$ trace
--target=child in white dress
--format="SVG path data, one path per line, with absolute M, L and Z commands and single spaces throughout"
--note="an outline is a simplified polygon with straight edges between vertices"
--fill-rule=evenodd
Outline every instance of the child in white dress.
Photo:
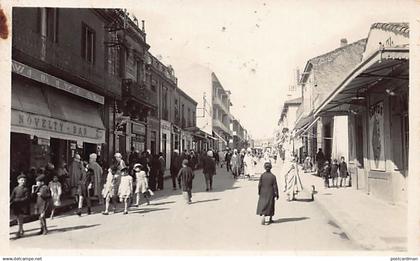
M 51 212 L 50 219 L 53 219 L 54 214 L 56 207 L 62 206 L 61 205 L 61 199 L 62 189 L 61 184 L 58 179 L 58 176 L 54 176 L 52 181 L 49 183 L 49 187 L 51 191 L 52 201 L 52 208 Z
M 128 204 L 129 200 L 133 193 L 133 181 L 132 177 L 128 174 L 128 170 L 126 167 L 121 170 L 122 175 L 118 191 L 118 196 L 119 194 L 120 201 L 124 202 L 124 213 L 122 214 L 128 214 Z
M 144 167 L 140 164 L 135 164 L 134 167 L 136 178 L 136 188 L 135 192 L 136 196 L 136 206 L 140 206 L 140 193 L 141 195 L 142 193 L 146 200 L 148 206 L 150 204 L 149 199 L 148 186 L 148 182 L 147 175 L 145 169 L 141 169 Z

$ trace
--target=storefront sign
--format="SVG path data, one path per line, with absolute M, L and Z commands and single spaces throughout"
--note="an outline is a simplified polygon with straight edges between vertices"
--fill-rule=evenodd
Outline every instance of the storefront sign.
M 372 170 L 380 170 L 385 171 L 385 152 L 384 154 L 385 149 L 384 144 L 384 109 L 383 102 L 379 102 L 369 107 L 369 143 L 371 167 Z
M 137 123 L 132 123 L 132 133 L 141 135 L 145 135 L 146 133 L 146 129 L 144 125 Z
M 104 104 L 104 97 L 93 92 L 87 90 L 58 78 L 26 65 L 16 61 L 12 61 L 12 72 L 27 77 L 31 79 L 51 86 L 56 88 L 73 94 L 95 102 L 100 104 Z
M 105 134 L 105 130 L 64 121 L 57 119 L 39 115 L 23 112 L 15 110 L 12 110 L 12 114 L 11 121 L 12 126 L 17 126 L 32 129 L 39 130 L 43 130 L 51 132 L 63 134 L 92 139 L 99 140 L 103 138 Z

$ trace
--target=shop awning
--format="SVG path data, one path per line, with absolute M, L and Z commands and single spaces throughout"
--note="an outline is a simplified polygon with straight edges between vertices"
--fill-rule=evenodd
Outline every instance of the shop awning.
M 340 114 L 347 114 L 352 106 L 363 105 L 366 98 L 362 94 L 371 87 L 375 85 L 384 79 L 389 79 L 393 80 L 406 81 L 408 87 L 408 66 L 409 52 L 408 48 L 385 48 L 377 51 L 370 56 L 355 68 L 337 88 L 327 96 L 327 97 L 315 111 L 314 115 L 323 115 L 327 113 Z M 401 75 L 402 71 L 407 71 L 407 75 Z
M 315 125 L 320 118 L 321 117 L 316 117 L 306 126 L 304 127 L 306 128 L 304 128 L 302 133 L 306 133 L 311 127 Z
M 216 132 L 213 132 L 217 137 L 227 144 L 227 141 Z
M 303 128 L 307 126 L 308 124 L 312 123 L 315 119 L 315 118 L 312 114 L 310 115 L 309 115 L 305 117 L 300 118 L 297 122 L 294 129 L 298 130 Z
M 12 106 L 11 131 L 32 135 L 44 138 L 54 138 L 92 143 L 96 144 L 105 143 L 105 128 L 99 112 L 99 106 L 91 102 L 84 102 L 75 96 L 65 95 L 56 90 L 47 87 L 44 91 L 41 87 L 21 81 L 15 81 L 12 90 Z

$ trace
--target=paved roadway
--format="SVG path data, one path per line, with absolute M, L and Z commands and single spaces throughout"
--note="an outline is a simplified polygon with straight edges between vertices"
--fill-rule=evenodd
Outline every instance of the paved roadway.
M 286 196 L 283 192 L 276 204 L 276 213 L 273 224 L 266 226 L 260 225 L 260 217 L 256 215 L 257 193 L 257 181 L 239 180 L 235 181 L 225 170 L 219 168 L 214 180 L 214 191 L 206 192 L 202 173 L 197 170 L 193 191 L 193 204 L 189 205 L 185 203 L 179 190 L 173 192 L 169 180 L 165 181 L 166 190 L 157 192 L 150 206 L 143 205 L 139 208 L 132 208 L 127 216 L 121 212 L 107 216 L 99 214 L 103 207 L 95 207 L 95 214 L 79 217 L 69 213 L 47 221 L 50 233 L 45 236 L 38 236 L 38 221 L 25 224 L 26 235 L 22 238 L 14 240 L 15 225 L 10 232 L 10 247 L 15 248 L 83 248 L 128 249 L 157 250 L 201 250 L 248 251 L 264 253 L 268 251 L 342 251 L 359 250 L 330 218 L 318 208 L 316 202 L 310 202 L 303 199 L 293 202 L 286 202 Z M 272 171 L 278 175 L 279 186 L 282 192 L 282 164 L 276 164 Z

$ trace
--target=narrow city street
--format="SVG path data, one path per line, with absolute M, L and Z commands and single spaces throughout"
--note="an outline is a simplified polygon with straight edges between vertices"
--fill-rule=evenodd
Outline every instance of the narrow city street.
M 282 164 L 275 164 L 273 170 L 277 177 L 281 195 L 276 205 L 276 213 L 273 224 L 266 226 L 260 225 L 260 217 L 256 213 L 258 178 L 251 181 L 241 179 L 236 181 L 223 169 L 219 168 L 214 180 L 214 191 L 206 192 L 202 172 L 197 170 L 193 188 L 193 204 L 187 206 L 179 190 L 173 192 L 170 179 L 165 181 L 165 191 L 157 191 L 149 207 L 144 204 L 139 208 L 131 208 L 128 215 L 123 215 L 122 211 L 105 216 L 100 213 L 103 207 L 96 207 L 93 215 L 79 217 L 71 212 L 48 221 L 49 234 L 45 236 L 38 236 L 38 221 L 25 224 L 25 237 L 15 240 L 16 225 L 10 228 L 10 246 L 18 248 L 65 248 L 69 249 L 82 248 L 114 249 L 175 250 L 182 251 L 215 250 L 263 252 L 270 251 L 348 251 L 358 249 L 336 223 L 318 208 L 316 201 L 311 201 L 302 193 L 298 201 L 286 202 L 286 196 L 282 191 Z

